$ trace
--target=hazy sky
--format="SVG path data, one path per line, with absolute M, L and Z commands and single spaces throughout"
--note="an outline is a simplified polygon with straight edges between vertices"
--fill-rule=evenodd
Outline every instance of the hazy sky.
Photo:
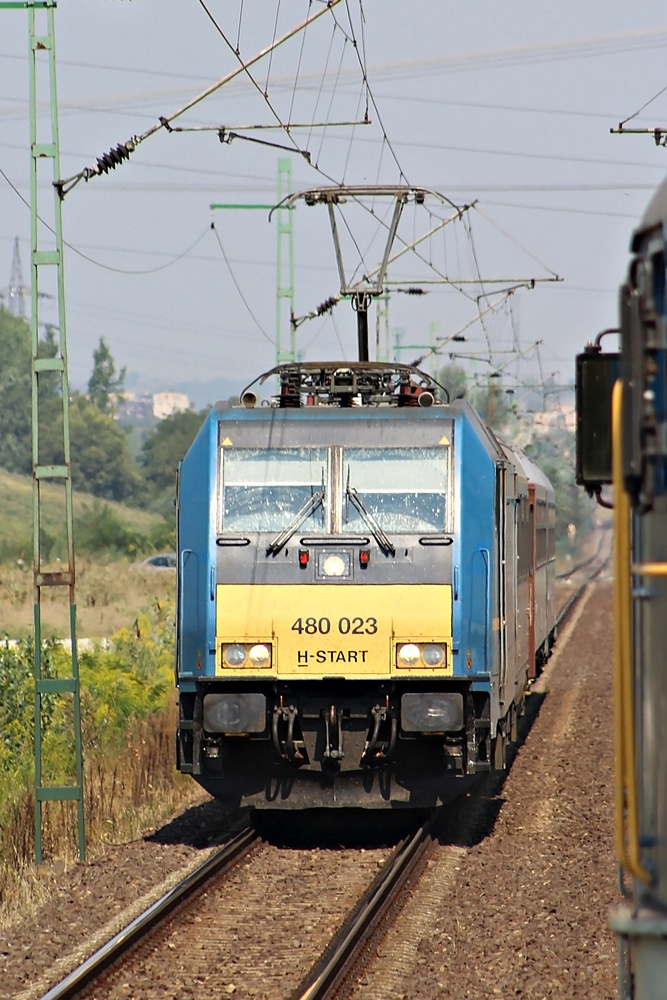
M 616 325 L 617 288 L 626 268 L 629 236 L 667 168 L 667 152 L 647 136 L 611 136 L 610 128 L 636 111 L 667 85 L 667 10 L 658 0 L 541 3 L 497 0 L 463 4 L 429 1 L 363 0 L 365 21 L 361 32 L 359 0 L 343 0 L 336 9 L 337 27 L 329 11 L 306 34 L 253 68 L 253 78 L 229 85 L 178 119 L 180 126 L 234 126 L 281 121 L 354 121 L 365 112 L 358 62 L 365 59 L 372 98 L 367 126 L 292 131 L 295 144 L 309 152 L 320 173 L 300 155 L 239 139 L 221 144 L 215 131 L 152 135 L 115 173 L 77 185 L 62 206 L 65 240 L 96 263 L 67 250 L 66 287 L 71 380 L 76 387 L 87 382 L 93 348 L 104 335 L 119 365 L 140 376 L 142 386 L 168 388 L 219 377 L 243 384 L 275 362 L 276 226 L 265 211 L 209 211 L 211 203 L 275 203 L 278 156 L 291 158 L 294 191 L 344 179 L 348 184 L 397 183 L 399 179 L 439 190 L 458 206 L 477 200 L 468 231 L 460 224 L 423 245 L 423 256 L 451 277 L 479 271 L 486 279 L 561 276 L 564 281 L 517 292 L 511 301 L 466 331 L 469 341 L 461 349 L 504 366 L 513 347 L 527 352 L 519 375 L 535 372 L 570 380 L 574 354 L 601 328 Z M 189 0 L 60 0 L 56 15 L 62 175 L 72 176 L 116 143 L 143 132 L 239 64 L 213 20 L 246 60 L 322 4 L 317 0 Z M 0 9 L 0 167 L 24 197 L 29 198 L 27 13 Z M 340 287 L 325 210 L 300 204 L 294 215 L 296 315 L 309 312 Z M 429 293 L 418 298 L 391 294 L 388 326 L 404 331 L 402 343 L 427 344 L 431 335 L 448 336 L 475 317 L 478 289 L 466 288 L 472 300 L 440 285 L 422 285 Z M 356 320 L 348 303 L 340 303 L 331 317 L 304 322 L 297 343 L 307 359 L 355 356 Z M 29 211 L 0 175 L 0 292 L 9 281 L 13 239 L 19 236 L 25 281 L 29 283 Z M 631 121 L 635 127 L 667 125 L 667 91 Z M 380 260 L 371 230 L 378 219 L 365 215 L 354 238 L 372 267 Z M 406 239 L 414 238 L 444 214 L 405 217 Z M 390 275 L 419 282 L 428 273 L 403 261 Z M 246 133 L 289 146 L 284 131 Z M 44 173 L 39 206 L 47 216 L 51 197 Z M 40 318 L 55 321 L 53 303 L 44 299 Z M 470 361 L 470 371 L 489 371 L 484 362 Z M 539 360 L 530 346 L 540 340 Z M 407 350 L 403 362 L 421 352 Z

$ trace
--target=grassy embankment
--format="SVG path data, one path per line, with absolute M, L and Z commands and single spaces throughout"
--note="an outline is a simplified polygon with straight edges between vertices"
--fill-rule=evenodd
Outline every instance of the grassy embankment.
M 112 528 L 126 553 L 122 558 L 115 549 L 77 557 L 78 636 L 110 639 L 109 647 L 96 645 L 80 654 L 82 722 L 85 772 L 84 789 L 88 856 L 103 854 L 107 844 L 134 838 L 198 795 L 197 786 L 174 771 L 175 694 L 173 681 L 175 573 L 133 567 L 132 560 L 141 558 L 164 529 L 160 517 L 112 503 L 103 508 L 89 497 L 75 496 L 75 522 L 84 538 L 97 524 Z M 11 922 L 42 899 L 50 883 L 48 872 L 34 868 L 33 665 L 33 597 L 30 541 L 32 530 L 31 479 L 0 471 L 3 517 L 0 526 L 0 635 L 7 637 L 0 645 L 0 829 L 0 926 Z M 44 699 L 43 763 L 45 783 L 71 783 L 73 772 L 71 702 L 66 695 Z M 48 676 L 66 676 L 71 670 L 70 658 L 57 637 L 69 636 L 69 612 L 66 587 L 43 595 L 42 617 L 46 648 L 43 667 Z M 72 803 L 47 803 L 45 810 L 44 839 L 45 858 L 70 864 L 76 857 L 76 812 Z M 45 490 L 44 519 L 48 542 L 57 553 L 61 495 Z

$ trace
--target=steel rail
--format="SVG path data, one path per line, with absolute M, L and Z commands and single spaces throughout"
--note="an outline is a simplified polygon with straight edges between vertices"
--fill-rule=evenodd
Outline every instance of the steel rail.
M 323 1000 L 334 995 L 356 960 L 376 925 L 389 908 L 395 897 L 430 844 L 436 819 L 432 817 L 398 847 L 379 880 L 374 883 L 331 942 L 323 956 L 302 981 L 298 988 L 291 996 L 291 1000 Z M 569 599 L 557 615 L 556 626 L 562 625 L 582 597 L 586 588 L 610 561 L 608 555 L 588 578 Z
M 199 867 L 132 921 L 58 984 L 42 996 L 41 1000 L 69 1000 L 74 997 L 103 971 L 124 954 L 149 930 L 173 910 L 177 904 L 194 893 L 206 880 L 228 864 L 246 853 L 260 837 L 253 827 L 246 827 Z
M 563 607 L 557 614 L 555 624 L 557 628 L 563 624 L 573 609 L 581 598 L 587 586 L 595 580 L 608 565 L 611 559 L 611 553 L 602 558 L 600 563 L 580 585 L 576 590 L 569 598 Z M 585 562 L 579 569 L 599 556 L 599 552 L 594 556 Z
M 354 963 L 376 925 L 387 911 L 419 861 L 430 846 L 437 818 L 431 817 L 413 834 L 403 840 L 384 869 L 330 943 L 323 955 L 292 995 L 291 1000 L 323 1000 L 335 990 Z M 260 837 L 252 827 L 244 829 L 203 864 L 136 918 L 63 980 L 42 996 L 40 1000 L 71 1000 L 97 976 L 129 950 L 145 933 L 173 910 L 177 904 L 192 894 L 211 876 L 249 850 Z M 556 624 L 561 625 L 581 597 L 586 587 L 610 561 L 608 556 L 569 599 L 557 615 Z
M 602 547 L 605 540 L 605 535 L 601 532 L 596 551 L 591 555 L 570 567 L 567 571 L 556 574 L 556 580 L 563 580 L 571 577 L 580 570 L 588 566 L 601 556 Z M 608 557 L 604 558 L 608 561 Z
M 340 985 L 343 978 L 357 958 L 368 937 L 387 910 L 417 864 L 431 844 L 436 818 L 431 817 L 401 843 L 384 869 L 379 879 L 375 881 L 333 939 L 321 958 L 310 971 L 292 995 L 291 1000 L 322 1000 Z

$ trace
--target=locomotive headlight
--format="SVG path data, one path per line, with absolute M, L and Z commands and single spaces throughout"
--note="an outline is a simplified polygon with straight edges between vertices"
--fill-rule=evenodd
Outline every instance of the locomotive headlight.
M 325 576 L 332 577 L 341 577 L 348 574 L 348 565 L 345 559 L 340 554 L 330 554 L 322 561 L 322 571 Z
M 441 665 L 444 659 L 445 655 L 444 649 L 440 645 L 432 644 L 426 644 L 422 650 L 422 658 L 424 663 L 428 666 L 433 667 L 437 667 Z
M 246 659 L 246 650 L 240 644 L 232 644 L 224 647 L 223 652 L 224 659 L 228 666 L 233 667 L 242 667 Z
M 416 666 L 419 662 L 420 658 L 420 652 L 417 644 L 409 643 L 398 648 L 397 653 L 397 660 L 398 666 L 407 668 Z
M 263 644 L 257 644 L 250 649 L 248 655 L 250 661 L 253 666 L 257 668 L 264 668 L 270 665 L 271 655 L 269 648 Z
M 215 733 L 262 733 L 266 727 L 266 696 L 260 693 L 230 693 L 214 692 L 203 695 L 203 723 L 205 731 Z

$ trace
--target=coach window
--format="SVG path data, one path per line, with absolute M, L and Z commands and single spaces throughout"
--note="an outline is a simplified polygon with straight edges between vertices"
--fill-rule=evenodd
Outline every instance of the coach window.
M 536 568 L 541 566 L 548 560 L 548 540 L 547 536 L 548 530 L 548 518 L 546 501 L 538 500 L 536 511 Z
M 321 448 L 255 449 L 224 448 L 222 454 L 222 532 L 280 532 L 314 495 L 321 494 L 322 500 L 302 523 L 304 529 L 310 531 L 323 531 L 327 499 L 324 494 L 327 475 L 327 449 Z
M 554 560 L 556 556 L 556 514 L 555 507 L 552 502 L 548 507 L 548 532 L 547 555 L 548 560 Z
M 428 533 L 448 530 L 448 504 L 450 448 L 445 447 L 413 447 L 409 448 L 346 448 L 343 457 L 343 530 L 360 531 L 367 530 L 361 515 L 349 497 L 349 488 L 356 490 L 366 508 L 384 531 L 391 533 Z
M 530 504 L 528 496 L 521 496 L 518 511 L 518 521 L 517 525 L 518 541 L 518 579 L 521 580 L 527 579 L 531 573 L 532 551 L 531 523 L 530 518 Z

